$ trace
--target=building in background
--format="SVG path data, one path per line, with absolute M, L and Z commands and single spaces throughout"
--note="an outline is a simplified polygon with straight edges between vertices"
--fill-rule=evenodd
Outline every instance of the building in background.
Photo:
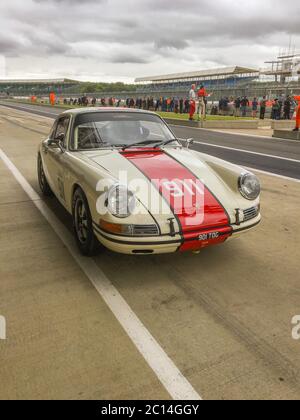
M 137 83 L 137 92 L 142 95 L 179 96 L 186 96 L 192 84 L 199 86 L 203 84 L 207 90 L 213 92 L 212 99 L 218 99 L 223 96 L 231 96 L 233 93 L 241 95 L 246 95 L 250 83 L 259 79 L 260 74 L 258 69 L 235 66 L 236 67 L 229 67 L 181 73 L 149 77 L 136 78 L 135 82 Z
M 148 77 L 138 77 L 135 81 L 135 85 L 124 85 L 124 91 L 121 84 L 106 84 L 101 91 L 92 92 L 96 83 L 85 83 L 68 79 L 61 79 L 45 80 L 41 79 L 21 80 L 0 80 L 0 97 L 30 97 L 34 95 L 40 98 L 49 96 L 50 92 L 54 92 L 57 98 L 76 98 L 86 94 L 90 97 L 99 98 L 116 98 L 126 100 L 127 98 L 142 99 L 149 97 L 158 98 L 162 97 L 167 98 L 177 97 L 186 98 L 192 84 L 198 87 L 203 84 L 207 91 L 211 92 L 210 101 L 218 101 L 222 98 L 231 97 L 235 98 L 244 96 L 261 98 L 265 95 L 269 100 L 282 95 L 300 95 L 300 53 L 290 52 L 280 54 L 276 60 L 266 62 L 269 67 L 259 69 L 251 67 L 236 66 L 163 75 Z
M 269 61 L 265 62 L 271 66 L 269 68 L 261 71 L 262 74 L 273 77 L 275 81 L 280 83 L 283 85 L 287 83 L 294 82 L 300 82 L 300 53 L 288 51 L 281 54 L 277 58 L 277 60 Z
M 80 86 L 81 82 L 73 80 L 67 79 L 30 79 L 26 80 L 18 79 L 16 80 L 0 79 L 0 92 L 1 96 L 20 96 L 18 97 L 35 95 L 38 96 L 49 96 L 50 93 L 53 92 L 57 95 L 61 95 L 68 94 L 74 92 L 79 91 Z
M 281 55 L 276 61 L 266 62 L 271 65 L 267 68 L 257 69 L 237 66 L 206 70 L 195 72 L 173 74 L 150 77 L 142 77 L 135 80 L 137 84 L 137 91 L 140 95 L 163 96 L 174 96 L 185 97 L 192 83 L 198 86 L 204 84 L 205 88 L 213 93 L 210 99 L 214 101 L 218 100 L 223 97 L 240 97 L 244 96 L 261 98 L 265 96 L 271 99 L 277 96 L 290 94 L 291 95 L 300 94 L 300 54 Z

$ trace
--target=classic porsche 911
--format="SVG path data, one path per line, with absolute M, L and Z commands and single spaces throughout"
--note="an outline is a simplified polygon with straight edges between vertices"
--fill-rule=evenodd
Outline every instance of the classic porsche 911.
M 222 243 L 240 233 L 254 228 L 260 221 L 260 184 L 258 178 L 247 170 L 209 155 L 189 149 L 191 141 L 179 141 L 165 122 L 155 113 L 138 110 L 115 108 L 86 108 L 67 111 L 61 114 L 55 122 L 48 139 L 41 143 L 38 153 L 38 178 L 42 193 L 47 196 L 54 194 L 72 216 L 76 241 L 82 254 L 91 256 L 103 246 L 113 251 L 128 254 L 153 254 L 189 251 L 198 252 L 205 247 Z

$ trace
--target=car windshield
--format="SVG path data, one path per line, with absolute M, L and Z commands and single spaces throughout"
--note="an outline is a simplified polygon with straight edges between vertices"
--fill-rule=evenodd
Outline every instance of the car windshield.
M 141 143 L 141 147 L 146 147 L 150 144 L 157 144 L 167 142 L 173 139 L 175 142 L 174 136 L 165 123 L 157 116 L 153 114 L 126 112 L 97 112 L 93 113 L 78 114 L 75 120 L 71 148 L 74 150 L 88 150 L 109 147 L 124 147 Z

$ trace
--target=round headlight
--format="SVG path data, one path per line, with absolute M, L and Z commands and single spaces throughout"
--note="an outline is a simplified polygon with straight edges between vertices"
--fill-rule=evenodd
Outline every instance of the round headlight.
M 254 200 L 260 195 L 261 189 L 260 182 L 258 178 L 253 174 L 249 173 L 245 173 L 240 176 L 238 183 L 239 190 L 242 196 L 247 199 L 250 200 Z
M 119 218 L 125 218 L 131 215 L 135 209 L 136 203 L 135 197 L 133 193 L 124 185 L 116 184 L 109 189 L 107 200 L 108 208 L 111 214 Z

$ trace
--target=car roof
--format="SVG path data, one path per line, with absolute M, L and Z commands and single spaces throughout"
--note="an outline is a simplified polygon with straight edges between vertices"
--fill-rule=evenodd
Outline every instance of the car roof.
M 118 113 L 145 113 L 154 115 L 158 115 L 154 112 L 138 109 L 129 108 L 125 108 L 119 107 L 120 108 L 108 107 L 86 107 L 84 108 L 79 108 L 71 109 L 64 111 L 61 115 L 67 114 L 70 115 L 75 115 L 93 113 L 105 113 L 109 112 Z

